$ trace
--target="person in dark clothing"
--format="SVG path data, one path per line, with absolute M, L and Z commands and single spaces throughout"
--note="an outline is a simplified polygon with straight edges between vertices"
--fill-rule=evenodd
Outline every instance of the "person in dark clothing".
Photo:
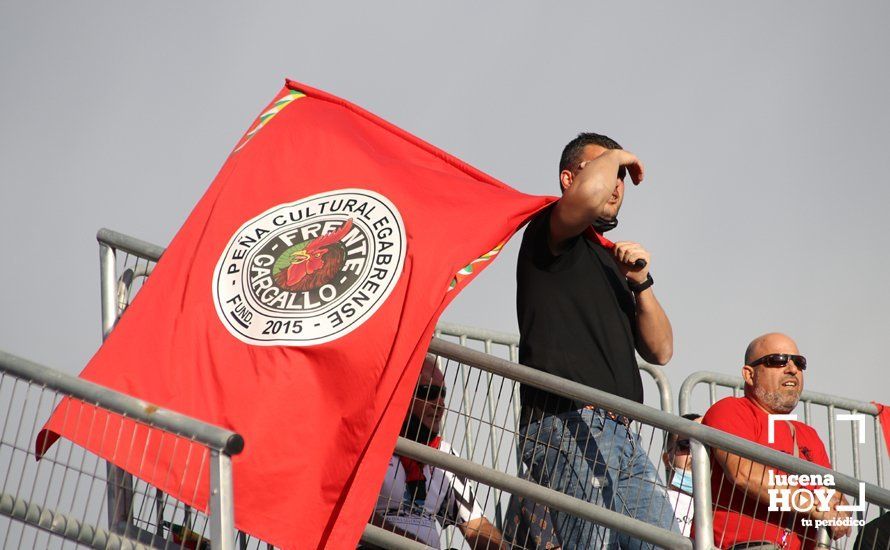
M 472 486 L 463 476 L 393 453 L 371 519 L 374 525 L 435 548 L 440 548 L 441 528 L 454 524 L 472 548 L 492 550 L 505 548 L 500 531 L 484 516 L 483 508 L 475 498 Z M 445 399 L 447 390 L 444 375 L 437 365 L 437 357 L 428 353 L 421 369 L 415 395 L 402 428 L 401 436 L 457 456 L 449 442 L 440 436 L 444 414 L 446 410 Z M 369 543 L 358 548 L 374 548 Z
M 854 550 L 890 550 L 890 513 L 884 513 L 884 514 L 866 524 L 859 532 L 853 547 Z
M 673 352 L 673 335 L 669 320 L 654 294 L 650 253 L 638 243 L 624 241 L 612 243 L 601 234 L 615 226 L 624 196 L 626 173 L 639 185 L 645 172 L 639 159 L 606 136 L 584 132 L 565 147 L 559 164 L 562 198 L 531 221 L 524 233 L 517 266 L 517 308 L 520 331 L 519 362 L 549 373 L 641 403 L 644 397 L 635 352 L 651 363 L 667 364 Z M 679 532 L 665 488 L 637 435 L 631 429 L 629 419 L 589 403 L 580 403 L 526 386 L 521 387 L 520 453 L 531 478 L 543 485 L 672 531 Z M 563 548 L 651 548 L 650 544 L 551 509 L 553 525 Z

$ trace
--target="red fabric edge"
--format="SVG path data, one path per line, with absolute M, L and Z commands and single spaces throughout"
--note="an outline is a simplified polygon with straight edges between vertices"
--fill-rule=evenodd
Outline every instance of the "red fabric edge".
M 304 84 L 286 78 L 286 87 L 303 93 L 310 97 L 339 105 L 404 139 L 439 158 L 470 176 L 501 188 L 508 188 L 507 186 L 495 178 L 475 168 L 412 134 L 368 111 L 346 100 Z
M 881 404 L 874 401 L 871 403 L 876 406 L 878 410 L 877 416 L 882 428 L 885 446 L 889 457 L 890 455 L 890 406 Z

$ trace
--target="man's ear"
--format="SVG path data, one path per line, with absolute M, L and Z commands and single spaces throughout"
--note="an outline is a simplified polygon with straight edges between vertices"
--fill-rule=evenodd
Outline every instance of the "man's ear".
M 754 383 L 754 368 L 748 365 L 744 365 L 742 369 L 742 375 L 744 380 L 746 384 L 753 387 Z
M 572 185 L 574 174 L 569 170 L 564 170 L 560 172 L 560 183 L 563 193 Z

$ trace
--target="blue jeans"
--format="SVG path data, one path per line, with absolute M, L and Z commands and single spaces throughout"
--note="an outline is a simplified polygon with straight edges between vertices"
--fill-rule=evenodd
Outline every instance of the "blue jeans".
M 548 416 L 521 429 L 519 449 L 529 477 L 540 484 L 569 495 L 677 533 L 679 529 L 663 483 L 641 444 L 640 438 L 621 423 L 610 419 L 602 409 L 581 409 L 576 411 Z M 596 549 L 621 550 L 652 549 L 653 545 L 556 510 L 550 510 L 554 528 L 564 550 Z

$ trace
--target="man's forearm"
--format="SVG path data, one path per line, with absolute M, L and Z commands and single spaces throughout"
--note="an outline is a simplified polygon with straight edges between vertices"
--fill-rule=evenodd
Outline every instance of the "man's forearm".
M 768 468 L 762 464 L 719 450 L 714 450 L 715 457 L 725 472 L 729 474 L 735 485 L 748 497 L 752 497 L 765 504 L 770 504 L 769 489 L 777 488 L 769 485 Z
M 763 464 L 731 454 L 721 450 L 714 450 L 714 455 L 724 472 L 729 474 L 736 486 L 748 496 L 756 498 L 760 502 L 767 505 L 771 504 L 771 497 L 770 490 L 794 488 L 786 484 L 770 484 L 770 477 L 769 472 L 771 468 Z
M 638 337 L 638 350 L 641 356 L 648 362 L 664 366 L 671 358 L 673 353 L 673 334 L 671 324 L 664 310 L 655 296 L 652 287 L 635 294 Z

